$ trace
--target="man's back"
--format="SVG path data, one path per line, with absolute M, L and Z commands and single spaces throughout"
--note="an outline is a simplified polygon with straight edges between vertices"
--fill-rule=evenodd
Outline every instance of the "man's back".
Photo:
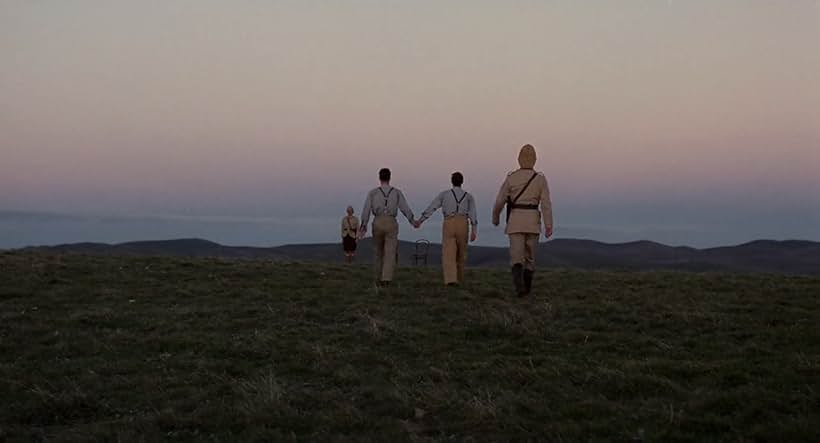
M 526 205 L 536 205 L 540 204 L 542 197 L 548 190 L 546 177 L 543 174 L 530 169 L 519 169 L 510 173 L 507 178 L 508 186 L 508 196 L 513 199 L 521 193 L 516 203 Z
M 498 194 L 493 211 L 493 219 L 497 220 L 508 200 L 513 201 L 515 206 L 528 206 L 532 209 L 508 208 L 510 215 L 505 230 L 507 234 L 520 232 L 525 233 L 540 233 L 542 218 L 545 226 L 552 226 L 552 211 L 549 190 L 546 178 L 543 174 L 537 172 L 532 169 L 522 168 L 508 174 Z
M 463 215 L 468 217 L 474 226 L 478 223 L 476 206 L 474 198 L 469 192 L 465 191 L 460 187 L 455 186 L 439 193 L 424 212 L 420 220 L 423 221 L 431 217 L 434 212 L 440 208 L 445 218 L 457 215 Z
M 362 213 L 362 224 L 366 225 L 371 216 L 387 216 L 396 217 L 400 210 L 412 224 L 414 218 L 413 214 L 401 190 L 395 187 L 385 184 L 382 185 L 373 189 L 368 193 Z
M 398 189 L 390 185 L 391 170 L 384 168 L 379 171 L 380 186 L 370 191 L 366 197 L 361 216 L 360 238 L 364 237 L 370 217 L 374 215 L 373 228 L 374 261 L 376 273 L 377 285 L 381 287 L 389 285 L 392 280 L 398 256 L 398 224 L 396 218 L 399 210 L 403 213 L 411 224 L 415 224 L 414 216 L 402 192 Z

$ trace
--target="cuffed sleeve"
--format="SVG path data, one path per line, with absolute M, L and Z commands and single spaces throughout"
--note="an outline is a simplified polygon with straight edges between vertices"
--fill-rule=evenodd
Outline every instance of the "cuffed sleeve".
M 399 199 L 398 200 L 398 206 L 400 210 L 411 224 L 415 221 L 414 215 L 404 195 L 401 191 L 397 189 Z
M 361 226 L 367 226 L 369 219 L 371 215 L 372 207 L 372 202 L 371 193 L 368 193 L 361 214 L 362 219 L 361 220 Z
M 497 226 L 500 222 L 500 215 L 503 208 L 506 202 L 506 199 L 509 193 L 509 181 L 506 177 L 500 188 L 495 201 L 492 214 L 492 223 Z
M 546 177 L 543 177 L 544 183 L 543 190 L 541 194 L 540 202 L 543 222 L 546 228 L 553 228 L 553 214 L 551 202 L 550 191 L 548 183 Z
M 468 205 L 469 203 L 468 212 L 468 218 L 470 219 L 471 223 L 474 227 L 478 225 L 477 210 L 475 200 L 472 194 L 468 194 Z
M 431 217 L 433 213 L 437 210 L 442 207 L 443 203 L 443 195 L 440 193 L 434 198 L 430 204 L 423 213 L 420 220 L 423 221 Z

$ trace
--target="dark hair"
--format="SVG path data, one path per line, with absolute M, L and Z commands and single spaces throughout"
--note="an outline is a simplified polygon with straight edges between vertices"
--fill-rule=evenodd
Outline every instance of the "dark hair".
M 463 175 L 459 172 L 454 172 L 451 177 L 451 183 L 455 186 L 457 187 L 462 185 L 464 181 L 464 179 Z
M 391 177 L 391 173 L 390 169 L 386 168 L 382 168 L 379 172 L 379 180 L 385 182 L 390 181 Z

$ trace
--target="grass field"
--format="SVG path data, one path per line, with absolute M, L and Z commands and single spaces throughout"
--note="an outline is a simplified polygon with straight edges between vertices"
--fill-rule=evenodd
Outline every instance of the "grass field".
M 395 287 L 380 294 L 371 288 L 369 267 L 204 259 L 108 258 L 0 252 L 0 441 L 287 441 L 291 440 L 450 441 L 820 441 L 820 277 L 548 270 L 537 274 L 537 296 L 523 300 L 511 297 L 507 270 L 470 270 L 466 288 L 451 290 L 441 287 L 438 270 L 402 268 Z

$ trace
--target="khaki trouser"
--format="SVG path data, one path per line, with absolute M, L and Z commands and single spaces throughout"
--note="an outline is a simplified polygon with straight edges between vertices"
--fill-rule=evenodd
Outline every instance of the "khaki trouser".
M 463 283 L 468 241 L 468 221 L 466 216 L 460 215 L 445 218 L 443 225 L 442 242 L 442 264 L 445 284 L 456 283 Z
M 387 216 L 376 216 L 372 225 L 376 279 L 380 281 L 392 281 L 397 260 L 398 244 L 398 224 L 395 217 Z
M 514 233 L 509 235 L 510 246 L 511 266 L 518 264 L 522 264 L 524 269 L 535 270 L 535 260 L 538 243 L 540 237 L 540 233 Z

